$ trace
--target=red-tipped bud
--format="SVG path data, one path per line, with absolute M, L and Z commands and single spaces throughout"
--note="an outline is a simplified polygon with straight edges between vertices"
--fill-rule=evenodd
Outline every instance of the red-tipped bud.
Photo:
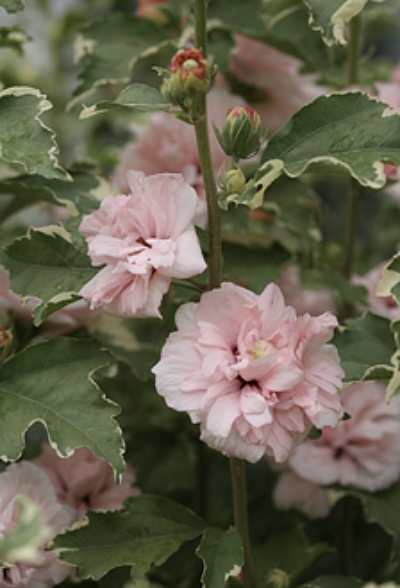
M 0 326 L 0 362 L 2 362 L 10 355 L 12 348 L 13 341 L 13 337 L 11 331 L 5 330 L 3 326 Z
M 218 140 L 222 148 L 226 154 L 237 159 L 246 159 L 256 154 L 259 150 L 265 137 L 260 117 L 257 112 L 250 108 L 245 106 L 239 106 L 229 110 L 221 132 L 213 125 Z
M 165 80 L 161 90 L 165 97 L 172 102 L 181 101 L 187 98 L 191 98 L 199 94 L 204 94 L 209 91 L 211 82 L 210 67 L 206 59 L 200 50 L 191 48 L 193 49 L 182 50 L 178 51 L 174 57 L 169 68 L 170 79 Z

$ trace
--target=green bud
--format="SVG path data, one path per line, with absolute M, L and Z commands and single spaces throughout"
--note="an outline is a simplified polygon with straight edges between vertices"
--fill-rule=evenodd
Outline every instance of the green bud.
M 228 195 L 236 193 L 240 193 L 244 186 L 246 182 L 245 176 L 242 171 L 238 168 L 234 169 L 230 169 L 225 175 L 222 180 L 222 187 L 226 195 Z
M 255 155 L 259 150 L 264 140 L 265 136 L 260 117 L 253 109 L 243 106 L 239 106 L 229 110 L 221 132 L 217 128 L 213 123 L 213 125 L 216 136 L 222 148 L 227 155 L 236 159 L 246 159 Z
M 273 569 L 267 575 L 263 584 L 267 588 L 288 588 L 290 584 L 290 580 L 288 574 L 284 570 L 278 569 Z

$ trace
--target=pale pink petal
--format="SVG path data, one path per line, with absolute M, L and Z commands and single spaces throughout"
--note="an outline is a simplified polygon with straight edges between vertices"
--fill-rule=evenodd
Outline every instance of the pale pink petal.
M 286 470 L 280 476 L 273 493 L 273 498 L 275 506 L 281 510 L 287 510 L 294 508 L 304 513 L 310 518 L 314 519 L 326 517 L 330 511 L 330 504 L 328 492 L 317 484 L 314 484 L 298 476 L 294 471 Z
M 218 435 L 222 437 L 227 437 L 235 420 L 241 413 L 239 402 L 239 395 L 235 390 L 233 393 L 225 395 L 216 399 L 209 409 L 205 425 L 212 435 Z
M 180 279 L 185 279 L 195 275 L 200 274 L 205 270 L 207 266 L 204 260 L 195 232 L 194 227 L 190 226 L 176 239 L 176 249 L 174 253 L 174 263 L 170 270 L 166 268 L 162 270 L 164 275 L 170 275 L 175 278 Z
M 259 298 L 259 308 L 261 309 L 262 323 L 262 334 L 266 339 L 271 338 L 286 319 L 295 317 L 295 312 L 291 309 L 285 306 L 285 302 L 282 294 L 279 288 L 274 284 L 269 284 L 262 293 Z

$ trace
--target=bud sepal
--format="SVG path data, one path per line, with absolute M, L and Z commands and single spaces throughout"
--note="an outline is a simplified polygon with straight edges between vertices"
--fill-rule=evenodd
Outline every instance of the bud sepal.
M 210 90 L 212 78 L 210 64 L 199 49 L 192 48 L 178 51 L 173 58 L 168 71 L 168 77 L 165 78 L 161 88 L 161 92 L 167 100 L 174 104 L 182 105 L 183 102 L 196 96 L 202 94 L 206 94 Z
M 245 106 L 238 106 L 228 111 L 221 133 L 213 122 L 214 131 L 223 151 L 229 156 L 234 158 L 236 161 L 240 159 L 247 159 L 255 155 L 259 150 L 265 139 L 265 133 L 263 129 L 260 117 L 257 112 L 250 108 Z

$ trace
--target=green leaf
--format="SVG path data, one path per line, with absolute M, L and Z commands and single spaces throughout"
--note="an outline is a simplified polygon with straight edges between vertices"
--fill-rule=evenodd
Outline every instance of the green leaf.
M 102 85 L 120 83 L 129 83 L 133 70 L 141 58 L 153 56 L 162 49 L 169 49 L 172 56 L 172 50 L 176 50 L 176 43 L 168 38 L 165 32 L 149 20 L 137 17 L 128 13 L 120 13 L 97 19 L 82 28 L 76 44 L 77 56 L 83 63 L 84 68 L 79 77 L 82 81 L 74 92 L 74 96 L 79 98 L 90 93 Z
M 147 495 L 142 495 L 125 501 L 123 510 L 104 513 L 87 511 L 88 523 L 89 524 L 57 536 L 52 544 L 59 554 L 62 561 L 78 566 L 78 577 L 99 579 L 112 568 L 124 565 L 133 565 L 135 575 L 142 576 L 154 565 L 161 565 L 186 542 L 191 540 L 202 534 L 206 524 L 188 509 L 163 497 Z
M 269 188 L 262 207 L 251 213 L 242 207 L 235 209 L 231 208 L 228 214 L 222 216 L 224 240 L 242 244 L 248 247 L 270 247 L 271 243 L 277 242 L 291 254 L 297 254 L 302 255 L 310 259 L 318 257 L 322 238 L 320 226 L 320 209 L 318 196 L 307 186 L 303 182 L 282 177 Z
M 91 266 L 91 261 L 86 252 L 70 241 L 69 234 L 60 226 L 51 226 L 44 229 L 30 229 L 28 236 L 15 240 L 10 246 L 5 249 L 2 261 L 11 274 L 11 287 L 13 291 L 22 295 L 24 299 L 35 298 L 41 302 L 33 311 L 35 326 L 39 325 L 47 316 L 56 310 L 78 299 L 80 289 L 95 276 L 99 269 Z
M 336 42 L 346 46 L 345 29 L 346 25 L 351 19 L 362 11 L 368 0 L 303 0 L 310 10 L 310 26 L 315 30 L 319 31 L 327 45 L 331 45 Z
M 346 320 L 347 327 L 342 330 L 337 329 L 332 343 L 337 347 L 341 361 L 341 365 L 345 372 L 345 382 L 357 382 L 370 379 L 385 380 L 390 379 L 393 373 L 393 366 L 390 359 L 396 350 L 394 336 L 390 329 L 390 321 L 383 317 L 367 312 L 360 318 Z
M 378 285 L 376 292 L 377 296 L 393 296 L 400 307 L 400 252 L 398 252 L 387 265 L 383 268 L 382 277 Z M 391 359 L 394 370 L 393 374 L 388 384 L 387 391 L 387 401 L 389 402 L 392 396 L 400 394 L 400 318 L 391 322 L 391 329 L 394 334 L 397 349 Z
M 92 377 L 94 371 L 113 361 L 112 355 L 101 349 L 98 342 L 90 340 L 79 340 L 58 338 L 28 347 L 5 362 L 0 371 L 0 409 L 2 416 L 2 424 L 0 436 L 1 459 L 14 460 L 19 457 L 24 446 L 23 435 L 32 423 L 41 421 L 46 426 L 51 442 L 62 456 L 69 456 L 75 448 L 83 446 L 89 448 L 100 458 L 105 459 L 120 475 L 124 470 L 124 463 L 121 455 L 124 447 L 119 428 L 112 417 L 120 411 L 117 406 L 106 400 L 94 384 Z
M 69 176 L 58 164 L 55 156 L 58 151 L 53 132 L 41 122 L 40 116 L 53 105 L 36 89 L 27 87 L 13 87 L 0 91 L 0 160 L 22 173 L 37 174 L 51 179 L 68 180 Z
M 328 554 L 332 551 L 331 547 L 323 543 L 318 543 L 310 546 L 301 524 L 296 525 L 291 528 L 276 531 L 265 544 L 255 550 L 255 563 L 257 574 L 261 582 L 273 570 L 281 570 L 289 576 L 291 584 L 295 585 L 300 575 L 308 569 L 315 561 Z
M 242 246 L 228 243 L 223 245 L 223 266 L 222 271 L 224 280 L 237 280 L 239 275 L 244 286 L 260 294 L 269 282 L 277 282 L 280 278 L 282 271 L 289 265 L 293 264 L 293 258 L 288 254 L 278 248 L 264 249 L 247 249 Z
M 301 585 L 300 588 L 360 588 L 364 586 L 364 582 L 356 578 L 331 575 L 333 576 L 323 576 L 311 581 Z
M 362 504 L 366 521 L 370 523 L 376 523 L 384 529 L 393 539 L 393 546 L 391 555 L 391 559 L 398 559 L 400 555 L 400 515 L 398 506 L 400 499 L 400 482 L 398 482 L 386 489 L 375 493 L 369 493 L 354 489 L 346 490 L 345 493 L 360 499 Z
M 235 46 L 234 42 L 230 34 L 225 31 L 215 31 L 210 34 L 207 45 L 208 59 L 214 64 L 218 65 L 218 72 L 226 76 L 229 70 L 229 65 L 231 54 Z
M 82 120 L 98 114 L 112 110 L 121 108 L 134 109 L 140 112 L 149 112 L 164 111 L 169 109 L 170 105 L 163 96 L 159 90 L 145 84 L 135 83 L 123 89 L 114 101 L 101 101 L 89 107 L 85 107 L 79 116 Z
M 102 189 L 102 180 L 99 176 L 83 171 L 71 172 L 72 182 L 66 182 L 54 179 L 49 181 L 41 176 L 31 175 L 24 175 L 0 181 L 0 195 L 14 196 L 0 212 L 0 222 L 24 208 L 39 202 L 46 202 L 66 207 L 67 211 L 75 217 L 78 213 L 87 214 L 99 208 L 100 201 L 98 192 Z
M 354 306 L 359 305 L 368 306 L 368 294 L 366 288 L 362 286 L 352 284 L 350 281 L 345 278 L 341 272 L 330 267 L 331 268 L 325 268 L 322 275 L 323 277 L 322 283 L 327 286 L 332 290 L 332 292 L 342 299 Z
M 30 40 L 30 38 L 21 28 L 17 26 L 11 27 L 0 27 L 0 48 L 5 48 L 5 47 L 13 49 L 20 55 L 22 54 L 22 45 Z
M 227 578 L 232 575 L 238 575 L 244 563 L 244 558 L 242 542 L 238 534 L 234 530 L 224 531 L 220 529 L 210 528 L 206 530 L 199 546 L 196 550 L 196 554 L 204 561 L 204 568 L 202 576 L 202 586 L 205 588 L 224 588 Z
M 24 0 L 0 0 L 0 7 L 4 8 L 8 13 L 16 13 L 21 11 L 25 8 L 25 4 Z
M 262 12 L 267 32 L 266 39 L 270 44 L 301 59 L 312 68 L 324 71 L 330 66 L 330 58 L 329 53 L 319 34 L 311 29 L 309 25 L 309 12 L 301 0 L 270 0 L 263 3 Z
M 273 135 L 262 156 L 263 165 L 256 174 L 255 181 L 258 188 L 258 198 L 283 172 L 293 179 L 305 172 L 350 174 L 363 185 L 376 189 L 382 188 L 386 181 L 382 161 L 400 166 L 400 115 L 381 116 L 388 106 L 362 92 L 349 92 L 342 94 L 336 93 L 318 98 L 295 114 L 287 124 Z
M 396 319 L 398 320 L 392 322 L 391 326 L 391 330 L 393 331 L 397 348 L 396 352 L 392 355 L 391 362 L 394 369 L 393 374 L 388 384 L 387 389 L 387 393 L 386 398 L 388 403 L 392 397 L 392 396 L 400 394 L 400 319 Z
M 270 0 L 266 2 L 259 0 L 249 0 L 245 3 L 241 0 L 213 0 L 209 5 L 209 30 L 223 30 L 237 33 L 260 40 L 296 57 L 301 59 L 311 67 L 323 70 L 329 66 L 329 56 L 325 46 L 318 33 L 310 29 L 308 22 L 309 15 L 307 9 L 300 0 Z
M 394 255 L 391 261 L 383 268 L 382 272 L 382 276 L 377 288 L 376 293 L 379 296 L 394 296 L 400 306 L 400 293 L 398 286 L 400 283 L 400 251 Z
M 219 20 L 218 25 L 225 30 L 232 31 L 251 36 L 257 33 L 260 35 L 266 31 L 261 18 L 262 0 L 248 0 L 245 4 L 240 0 L 213 0 L 210 4 L 208 10 L 208 18 L 213 29 Z

